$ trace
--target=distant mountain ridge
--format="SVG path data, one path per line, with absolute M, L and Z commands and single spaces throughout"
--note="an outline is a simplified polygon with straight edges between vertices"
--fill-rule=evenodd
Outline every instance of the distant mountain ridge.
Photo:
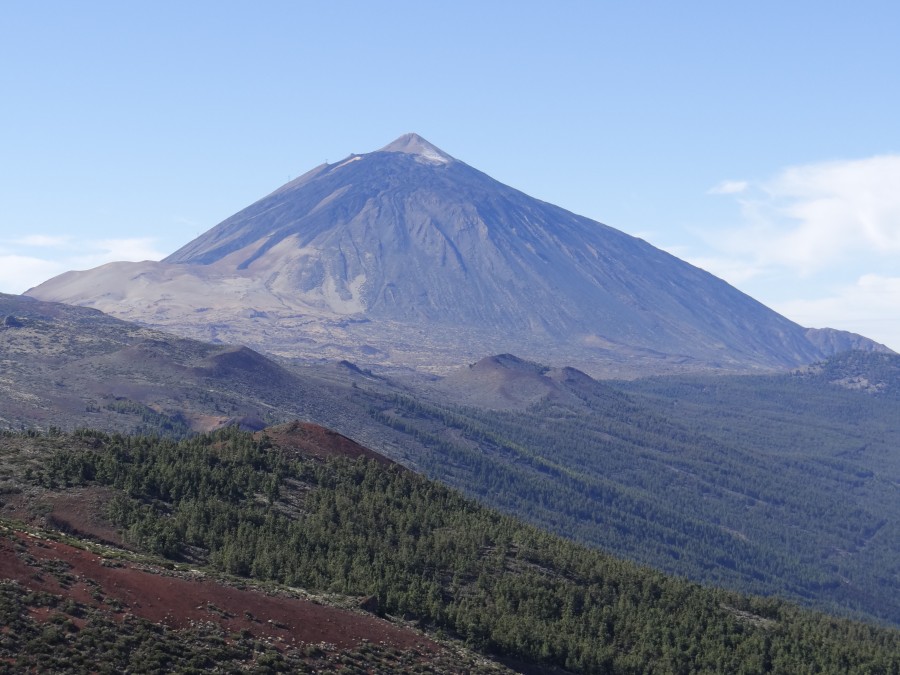
M 406 134 L 380 150 L 316 167 L 219 224 L 158 263 L 115 263 L 85 272 L 70 272 L 28 291 L 33 297 L 96 307 L 112 314 L 201 339 L 240 343 L 285 356 L 347 358 L 355 361 L 440 370 L 493 353 L 509 352 L 543 361 L 565 362 L 594 374 L 688 369 L 751 370 L 794 367 L 824 358 L 849 341 L 859 349 L 882 350 L 886 348 L 859 336 L 836 338 L 827 330 L 812 334 L 715 277 L 627 234 L 521 193 L 462 163 L 415 134 Z
M 66 429 L 88 426 L 126 432 L 138 431 L 174 434 L 209 430 L 236 423 L 248 428 L 263 428 L 267 416 L 317 415 L 308 405 L 337 408 L 333 401 L 344 394 L 329 394 L 326 383 L 310 381 L 246 347 L 204 344 L 111 318 L 95 310 L 39 301 L 26 297 L 0 294 L 0 339 L 0 429 L 61 427 Z

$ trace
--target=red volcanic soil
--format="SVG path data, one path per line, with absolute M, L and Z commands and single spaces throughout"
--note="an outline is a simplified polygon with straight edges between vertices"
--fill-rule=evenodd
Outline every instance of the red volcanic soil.
M 315 424 L 295 421 L 289 423 L 268 428 L 255 434 L 255 439 L 260 440 L 265 434 L 277 446 L 285 450 L 296 452 L 305 456 L 323 459 L 327 457 L 347 457 L 353 459 L 361 457 L 374 460 L 384 465 L 395 465 L 396 463 L 384 456 L 367 448 L 336 432 Z
M 92 486 L 69 491 L 46 499 L 52 502 L 52 509 L 46 517 L 47 524 L 58 530 L 90 538 L 105 543 L 109 543 L 119 546 L 125 546 L 118 528 L 111 524 L 105 514 L 110 499 L 114 492 L 111 488 Z
M 0 579 L 14 580 L 30 590 L 47 592 L 112 612 L 122 621 L 128 613 L 177 630 L 198 623 L 215 622 L 233 634 L 244 630 L 279 647 L 327 643 L 341 649 L 355 647 L 366 641 L 407 651 L 434 652 L 440 648 L 422 635 L 374 616 L 322 605 L 300 598 L 272 594 L 250 587 L 240 588 L 204 578 L 200 572 L 176 572 L 149 565 L 103 558 L 95 553 L 0 526 Z
M 12 495 L 0 509 L 0 514 L 39 527 L 47 526 L 55 530 L 80 537 L 86 537 L 99 542 L 127 549 L 119 531 L 109 520 L 106 514 L 108 504 L 115 491 L 110 488 L 101 486 L 86 486 L 68 489 L 64 492 L 41 491 L 39 499 L 28 493 Z

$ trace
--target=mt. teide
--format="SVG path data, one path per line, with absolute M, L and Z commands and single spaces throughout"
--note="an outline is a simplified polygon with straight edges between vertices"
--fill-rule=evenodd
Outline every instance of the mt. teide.
M 509 352 L 533 359 L 575 365 L 596 374 L 707 368 L 742 370 L 788 367 L 811 362 L 848 347 L 881 348 L 862 337 L 828 331 L 811 333 L 714 277 L 634 237 L 523 194 L 458 161 L 415 134 L 408 134 L 379 150 L 315 168 L 214 227 L 161 262 L 113 263 L 87 272 L 68 272 L 27 292 L 37 298 L 95 307 L 111 314 L 203 339 L 242 343 L 286 356 L 338 358 L 439 370 L 492 353 Z

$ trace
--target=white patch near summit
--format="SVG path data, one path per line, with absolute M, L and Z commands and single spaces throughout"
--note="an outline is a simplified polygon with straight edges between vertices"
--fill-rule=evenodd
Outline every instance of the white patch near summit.
M 382 152 L 397 152 L 414 155 L 416 159 L 425 163 L 440 164 L 447 164 L 454 160 L 453 158 L 439 149 L 417 134 L 410 133 L 402 136 L 380 150 Z
M 432 163 L 448 164 L 450 160 L 447 157 L 428 148 L 423 148 L 423 150 L 418 153 L 417 157 Z
M 356 155 L 337 165 L 335 168 L 340 168 L 352 162 L 362 159 L 362 155 Z

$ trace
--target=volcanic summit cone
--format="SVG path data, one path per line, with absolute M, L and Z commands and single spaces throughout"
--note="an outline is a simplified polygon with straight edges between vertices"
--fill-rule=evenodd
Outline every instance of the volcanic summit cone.
M 823 341 L 811 342 L 805 330 L 714 276 L 627 234 L 524 194 L 459 161 L 415 134 L 407 134 L 377 151 L 318 166 L 217 225 L 160 262 L 113 263 L 86 272 L 69 272 L 28 291 L 37 298 L 93 306 L 109 313 L 198 338 L 241 343 L 286 356 L 349 359 L 364 362 L 439 370 L 493 353 L 507 352 L 542 361 L 566 362 L 596 374 L 706 368 L 744 370 L 780 368 L 811 362 L 824 356 Z

